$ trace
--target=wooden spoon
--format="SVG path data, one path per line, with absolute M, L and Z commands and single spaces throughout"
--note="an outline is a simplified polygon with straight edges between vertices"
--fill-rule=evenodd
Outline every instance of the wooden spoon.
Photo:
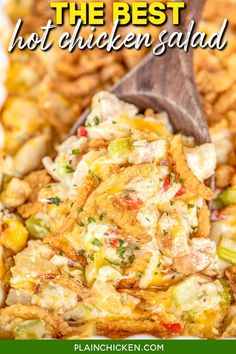
M 208 128 L 201 106 L 197 89 L 195 84 L 192 57 L 192 50 L 185 52 L 181 49 L 167 47 L 166 53 L 161 56 L 155 56 L 151 53 L 144 58 L 144 60 L 131 71 L 109 91 L 113 93 L 123 100 L 135 104 L 141 112 L 146 108 L 150 107 L 157 111 L 163 111 L 167 112 L 175 132 L 181 132 L 189 136 L 193 136 L 198 144 L 209 142 L 210 140 Z M 186 2 L 187 6 L 182 13 L 183 20 L 181 26 L 175 28 L 173 27 L 167 32 L 180 31 L 186 34 L 191 19 L 194 19 L 197 25 L 201 17 L 202 10 L 205 0 L 191 0 Z M 87 109 L 77 121 L 71 132 L 75 133 L 78 127 L 84 124 L 88 111 Z

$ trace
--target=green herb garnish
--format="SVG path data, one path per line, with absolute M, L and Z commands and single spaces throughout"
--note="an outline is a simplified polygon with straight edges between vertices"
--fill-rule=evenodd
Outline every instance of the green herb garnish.
M 93 171 L 90 170 L 88 171 L 89 173 L 95 181 L 99 184 L 101 181 L 100 176 L 99 178 L 96 174 L 95 175 Z
M 91 127 L 91 123 L 87 121 L 85 123 L 85 127 Z
M 105 215 L 105 213 L 103 213 L 99 216 L 99 220 L 102 221 L 104 219 Z
M 189 203 L 188 205 L 188 209 L 190 209 L 194 208 L 194 204 Z
M 80 149 L 78 148 L 76 149 L 72 149 L 72 153 L 73 155 L 77 155 L 80 154 Z
M 96 237 L 92 242 L 93 245 L 98 247 L 102 247 L 103 243 L 102 245 L 102 241 L 101 243 Z
M 61 201 L 62 200 L 58 197 L 54 197 L 56 198 L 49 198 L 50 204 L 52 204 L 58 206 L 60 205 Z
M 125 247 L 119 246 L 117 249 L 117 255 L 120 257 L 122 257 L 125 251 Z
M 68 165 L 66 165 L 65 168 L 66 173 L 71 173 L 75 172 L 75 169 Z
M 142 276 L 142 272 L 140 271 L 137 272 L 137 276 L 140 280 Z
M 135 259 L 135 255 L 131 255 L 129 258 L 129 262 L 132 264 L 133 263 Z
M 170 184 L 172 184 L 176 182 L 175 175 L 175 173 L 174 172 L 170 172 Z
M 106 258 L 106 262 L 107 261 L 112 265 L 119 266 L 123 266 L 123 263 L 121 262 L 116 262 L 110 261 L 110 260 Z
M 91 261 L 94 261 L 94 254 L 89 254 L 88 257 Z
M 95 222 L 96 222 L 95 218 L 90 216 L 88 218 L 88 224 Z
M 123 245 L 125 242 L 125 240 L 119 239 L 119 246 L 123 246 Z
M 98 125 L 100 121 L 98 117 L 99 116 L 95 116 L 93 120 L 94 124 L 97 125 Z
M 77 224 L 81 227 L 85 226 L 83 222 L 79 221 L 77 221 Z

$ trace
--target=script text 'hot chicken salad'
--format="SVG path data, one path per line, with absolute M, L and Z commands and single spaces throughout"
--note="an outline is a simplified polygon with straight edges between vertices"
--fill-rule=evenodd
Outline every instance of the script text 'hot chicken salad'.
M 25 202 L 20 204 L 16 212 L 9 208 L 1 208 L 1 247 L 8 251 L 0 254 L 0 270 L 2 277 L 1 295 L 5 304 L 0 311 L 0 337 L 20 339 L 71 338 L 87 338 L 99 335 L 116 338 L 122 338 L 137 334 L 151 334 L 157 337 L 195 336 L 202 338 L 228 338 L 235 331 L 234 308 L 231 304 L 233 297 L 233 278 L 224 279 L 224 270 L 235 262 L 234 240 L 226 237 L 220 239 L 223 258 L 228 257 L 228 262 L 224 261 L 217 252 L 217 240 L 210 238 L 210 213 L 208 205 L 214 194 L 203 182 L 214 174 L 216 162 L 215 148 L 213 144 L 195 145 L 193 138 L 174 134 L 166 113 L 155 113 L 149 108 L 141 116 L 135 106 L 121 101 L 115 96 L 106 92 L 100 92 L 94 96 L 85 126 L 78 127 L 77 136 L 71 136 L 57 148 L 57 156 L 43 158 L 44 170 L 32 172 L 23 179 L 14 177 L 6 188 L 2 199 L 10 197 L 20 198 L 18 191 L 25 194 Z M 218 200 L 224 203 L 226 196 L 219 195 Z M 234 253 L 234 259 L 229 259 Z

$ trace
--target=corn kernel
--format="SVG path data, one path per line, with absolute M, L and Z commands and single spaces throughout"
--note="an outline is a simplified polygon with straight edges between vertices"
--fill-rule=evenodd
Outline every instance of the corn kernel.
M 26 245 L 28 237 L 28 232 L 27 230 L 22 223 L 18 220 L 12 219 L 7 219 L 4 224 L 3 231 L 0 238 L 0 244 L 9 249 L 13 252 L 16 253 L 20 252 Z

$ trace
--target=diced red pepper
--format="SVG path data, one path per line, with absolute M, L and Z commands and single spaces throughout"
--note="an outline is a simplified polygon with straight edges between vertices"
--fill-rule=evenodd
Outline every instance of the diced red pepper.
M 171 323 L 169 324 L 163 324 L 163 325 L 169 332 L 174 334 L 179 333 L 182 331 L 182 327 L 180 323 Z
M 58 274 L 48 273 L 44 274 L 43 273 L 40 277 L 43 279 L 55 279 L 56 278 Z
M 127 207 L 131 210 L 136 210 L 140 208 L 143 203 L 143 202 L 140 198 L 132 197 L 132 196 L 128 194 L 123 197 L 120 198 L 120 204 Z
M 110 241 L 110 245 L 113 247 L 117 248 L 119 245 L 119 239 L 117 238 L 115 239 L 111 239 Z
M 186 191 L 186 187 L 182 184 L 179 190 L 176 194 L 175 197 L 178 198 L 182 196 Z
M 213 210 L 215 211 L 212 211 L 211 216 L 211 221 L 219 221 L 224 219 L 224 215 L 223 212 L 217 210 Z
M 83 126 L 80 126 L 77 131 L 77 137 L 83 137 L 81 136 L 87 137 L 88 133 L 87 129 Z
M 114 229 L 116 230 L 111 230 L 108 234 L 106 239 L 105 240 L 105 241 L 109 247 L 110 246 L 117 248 L 119 245 L 119 230 Z
M 171 185 L 170 180 L 170 175 L 167 175 L 164 180 L 163 187 L 164 191 L 167 191 L 170 187 L 170 183 Z

